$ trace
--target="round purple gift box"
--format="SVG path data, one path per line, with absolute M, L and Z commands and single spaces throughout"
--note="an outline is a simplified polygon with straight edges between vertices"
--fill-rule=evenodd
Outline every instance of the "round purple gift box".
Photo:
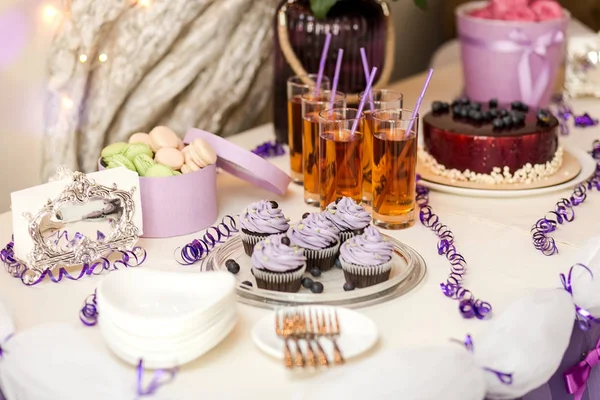
M 218 216 L 217 194 L 216 187 L 216 165 L 213 164 L 194 172 L 170 177 L 150 178 L 140 177 L 140 190 L 142 205 L 143 231 L 142 237 L 149 238 L 164 238 L 184 235 L 200 231 L 212 225 Z M 99 170 L 104 169 L 99 159 Z
M 485 7 L 488 1 L 469 2 L 456 8 L 456 14 L 465 84 L 465 94 L 473 100 L 483 102 L 496 98 L 502 103 L 508 103 L 519 100 L 533 107 L 543 107 L 549 104 L 554 90 L 559 69 L 564 60 L 566 43 L 566 30 L 570 16 L 569 12 L 563 9 L 564 18 L 537 22 L 529 21 L 512 21 L 484 19 L 468 15 L 472 10 Z

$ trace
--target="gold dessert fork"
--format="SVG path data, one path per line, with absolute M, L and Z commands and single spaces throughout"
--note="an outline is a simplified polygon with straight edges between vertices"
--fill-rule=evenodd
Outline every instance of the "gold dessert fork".
M 337 339 L 341 333 L 338 315 L 336 310 L 333 311 L 333 318 L 329 313 L 326 319 L 325 326 L 326 336 L 328 336 L 332 342 L 334 349 L 334 363 L 337 365 L 341 365 L 345 363 L 345 360 L 339 347 L 337 341 Z M 321 316 L 324 320 L 324 311 Z
M 292 312 L 287 312 L 284 321 L 285 329 L 288 333 L 288 337 L 292 339 L 295 343 L 296 347 L 295 360 L 295 364 L 297 367 L 304 368 L 306 363 L 305 362 L 303 354 L 299 344 L 299 339 L 295 333 L 296 327 L 295 314 Z
M 291 333 L 290 331 L 286 329 L 285 322 L 285 315 L 280 315 L 280 312 L 275 312 L 275 322 L 276 332 L 279 337 L 283 339 L 284 343 L 284 363 L 287 368 L 293 368 L 292 355 L 289 346 L 288 340 Z
M 309 333 L 308 333 L 306 320 L 303 309 L 297 309 L 295 317 L 295 336 L 300 340 L 305 340 L 307 344 L 307 365 L 311 367 L 316 367 L 316 358 L 309 339 Z
M 314 342 L 317 348 L 318 359 L 319 365 L 327 367 L 329 366 L 329 362 L 325 353 L 319 341 L 318 334 L 319 336 L 319 330 L 316 315 L 313 318 L 313 314 L 316 314 L 311 308 L 307 308 L 308 320 L 308 326 L 307 335 L 309 343 Z

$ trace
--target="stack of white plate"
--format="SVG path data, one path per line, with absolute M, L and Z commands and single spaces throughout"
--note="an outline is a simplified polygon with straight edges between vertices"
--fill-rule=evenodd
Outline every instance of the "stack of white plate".
M 207 352 L 221 342 L 233 330 L 236 320 L 235 278 L 228 272 L 205 272 L 198 274 L 165 272 L 140 269 L 124 270 L 108 275 L 100 284 L 97 290 L 97 303 L 99 315 L 98 325 L 110 349 L 119 357 L 130 364 L 137 365 L 141 358 L 146 368 L 170 368 L 190 362 Z

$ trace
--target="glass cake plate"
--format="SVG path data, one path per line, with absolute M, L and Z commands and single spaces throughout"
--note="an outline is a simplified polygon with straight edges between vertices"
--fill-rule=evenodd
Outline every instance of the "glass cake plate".
M 345 281 L 342 269 L 336 267 L 315 278 L 306 273 L 311 279 L 321 282 L 324 286 L 324 293 L 313 293 L 308 289 L 302 287 L 298 293 L 288 293 L 258 289 L 254 277 L 251 272 L 251 259 L 244 252 L 240 235 L 231 238 L 225 243 L 208 254 L 201 267 L 203 271 L 228 271 L 224 263 L 229 259 L 234 259 L 240 264 L 240 270 L 236 277 L 239 283 L 237 290 L 238 300 L 243 303 L 264 308 L 275 308 L 283 306 L 322 304 L 355 308 L 365 307 L 384 302 L 407 293 L 418 285 L 426 274 L 426 263 L 420 254 L 415 250 L 391 237 L 384 235 L 394 246 L 393 266 L 389 280 L 380 284 L 369 287 L 346 292 L 342 289 Z M 253 284 L 252 288 L 241 283 L 248 280 Z

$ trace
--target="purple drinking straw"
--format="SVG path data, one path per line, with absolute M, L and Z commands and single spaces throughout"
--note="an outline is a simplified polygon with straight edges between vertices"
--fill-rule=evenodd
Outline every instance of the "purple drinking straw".
M 417 100 L 415 107 L 413 111 L 413 117 L 409 122 L 408 129 L 407 127 L 406 133 L 406 137 L 408 137 L 409 136 L 411 131 L 414 124 L 415 118 L 418 114 L 419 109 L 423 100 L 425 94 L 431 80 L 434 70 L 430 69 L 420 95 Z
M 369 78 L 369 67 L 365 49 L 362 46 L 360 49 L 360 53 L 362 58 L 362 62 L 365 76 L 365 79 L 368 80 Z M 370 110 L 373 111 L 375 110 L 372 92 L 372 90 L 370 90 L 366 95 L 370 96 L 369 97 L 370 106 Z
M 361 115 L 363 111 L 366 99 L 367 96 L 363 96 L 358 107 L 358 110 L 357 115 L 354 121 L 351 132 L 351 135 L 354 135 L 356 130 L 358 127 L 358 123 Z M 377 71 L 377 67 L 373 67 L 372 71 L 367 83 L 367 88 L 366 86 L 365 92 L 369 92 L 371 90 Z
M 332 109 L 334 104 L 339 78 L 343 56 L 344 50 L 339 48 L 338 52 L 338 56 L 337 58 L 335 71 L 330 96 L 329 105 L 329 109 Z
M 318 73 L 317 78 L 315 91 L 317 95 L 319 94 L 323 76 L 328 51 L 332 37 L 331 33 L 327 33 L 320 61 Z

